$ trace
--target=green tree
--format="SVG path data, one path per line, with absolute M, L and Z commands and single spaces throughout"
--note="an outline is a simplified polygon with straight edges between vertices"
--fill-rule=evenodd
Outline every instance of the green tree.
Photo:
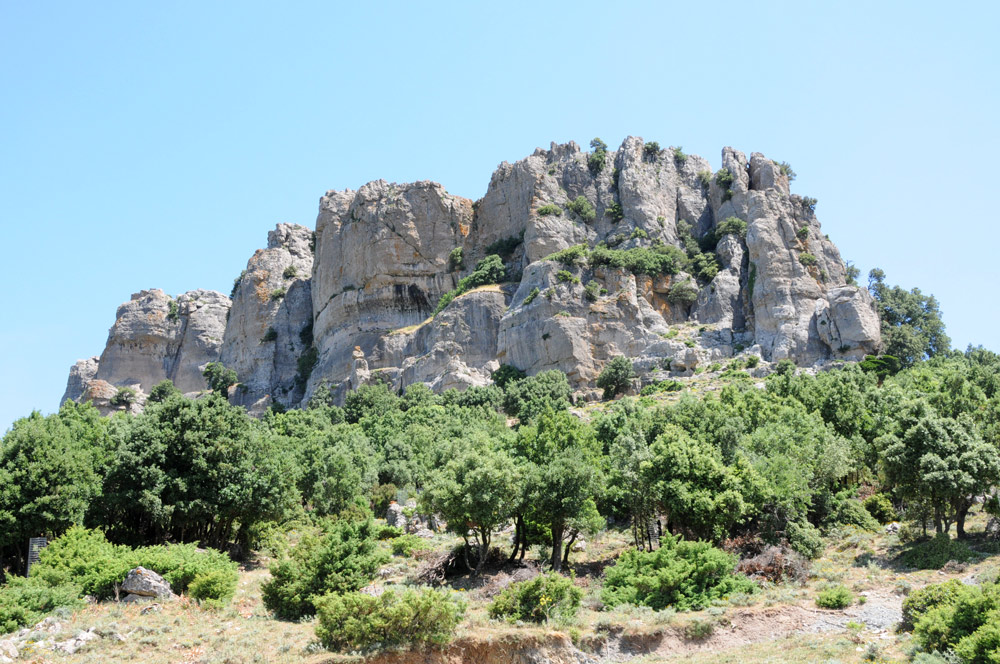
M 535 418 L 547 408 L 554 410 L 566 410 L 570 404 L 570 396 L 572 392 L 565 374 L 557 370 L 550 370 L 522 379 L 508 382 L 505 388 L 504 403 L 504 411 L 514 417 L 518 417 L 521 422 L 526 422 Z
M 608 400 L 627 390 L 636 374 L 631 361 L 623 356 L 616 356 L 608 362 L 602 370 L 596 382 L 597 387 L 604 390 L 604 398 Z
M 152 387 L 146 402 L 155 403 L 164 401 L 172 396 L 181 394 L 180 390 L 176 388 L 173 382 L 169 379 L 165 379 Z
M 203 373 L 210 390 L 219 394 L 224 397 L 228 397 L 228 389 L 233 385 L 237 383 L 238 379 L 236 371 L 225 367 L 221 362 L 210 362 L 205 367 Z
M 965 520 L 976 498 L 994 487 L 1000 479 L 1000 457 L 995 446 L 983 441 L 970 420 L 964 416 L 958 419 L 940 417 L 923 402 L 911 402 L 900 424 L 900 431 L 883 436 L 878 440 L 887 476 L 905 498 L 926 499 L 931 507 L 936 533 L 947 533 L 954 521 L 959 539 L 965 537 Z
M 286 459 L 274 446 L 268 432 L 251 421 L 243 409 L 229 405 L 223 397 L 213 394 L 195 401 L 178 395 L 149 406 L 143 414 L 130 419 L 115 431 L 118 450 L 103 486 L 102 517 L 110 537 L 131 544 L 161 542 L 167 539 L 221 547 L 233 540 L 247 547 L 251 529 L 260 522 L 280 518 L 297 497 L 290 472 L 285 467 Z
M 463 537 L 468 552 L 470 531 L 479 557 L 475 564 L 469 566 L 478 572 L 486 560 L 494 531 L 512 518 L 517 503 L 510 498 L 520 490 L 521 478 L 515 462 L 506 452 L 492 449 L 488 440 L 457 445 L 451 460 L 441 469 L 432 475 L 421 499 L 431 511 L 441 514 L 453 532 Z M 466 564 L 470 563 L 466 552 Z
M 43 416 L 37 412 L 16 421 L 0 442 L 0 557 L 12 558 L 21 564 L 28 538 L 43 535 L 59 535 L 72 525 L 85 523 L 92 504 L 101 497 L 101 485 L 110 446 L 107 431 L 107 422 L 92 405 L 66 401 L 55 415 Z
M 697 441 L 677 426 L 670 425 L 657 437 L 651 447 L 651 457 L 642 469 L 648 483 L 666 515 L 671 532 L 681 533 L 688 537 L 718 542 L 728 535 L 733 526 L 742 520 L 749 509 L 742 495 L 742 485 L 737 475 L 722 462 L 719 452 L 709 444 Z
M 517 453 L 528 463 L 526 471 L 531 520 L 546 524 L 549 528 L 551 548 L 551 562 L 553 570 L 560 572 L 565 556 L 562 546 L 565 538 L 571 537 L 575 525 L 582 520 L 592 521 L 595 510 L 594 499 L 602 489 L 602 477 L 599 471 L 600 461 L 600 448 L 591 428 L 564 411 L 556 412 L 548 409 L 540 415 L 536 424 L 522 427 L 518 434 Z
M 925 295 L 917 288 L 907 291 L 899 287 L 885 285 L 885 273 L 876 267 L 869 274 L 869 290 L 875 299 L 881 322 L 884 352 L 899 359 L 904 366 L 910 366 L 919 360 L 945 352 L 950 348 L 950 339 L 945 333 L 945 328 L 937 300 L 933 295 Z

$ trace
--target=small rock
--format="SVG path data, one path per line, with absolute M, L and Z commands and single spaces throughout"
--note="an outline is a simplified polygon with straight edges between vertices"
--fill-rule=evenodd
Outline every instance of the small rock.
M 162 610 L 162 606 L 157 603 L 156 604 L 152 604 L 141 609 L 140 614 L 143 615 L 153 612 L 158 612 Z
M 391 502 L 387 511 L 386 517 L 387 525 L 400 528 L 404 530 L 406 529 L 407 519 L 403 512 L 403 508 L 397 502 Z
M 10 659 L 16 659 L 19 654 L 12 640 L 6 640 L 4 641 L 0 641 L 0 656 L 6 657 Z
M 885 532 L 890 534 L 894 533 L 898 533 L 900 530 L 900 524 L 897 522 L 891 522 L 885 526 Z
M 415 536 L 423 538 L 431 538 L 435 535 L 432 531 L 426 528 L 421 528 L 414 533 Z
M 582 539 L 575 541 L 571 549 L 571 550 L 575 552 L 581 552 L 586 551 L 587 545 L 586 541 Z

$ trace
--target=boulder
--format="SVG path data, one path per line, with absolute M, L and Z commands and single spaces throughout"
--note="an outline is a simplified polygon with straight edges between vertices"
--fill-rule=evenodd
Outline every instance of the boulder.
M 394 527 L 400 528 L 405 531 L 407 524 L 407 517 L 404 515 L 402 506 L 395 502 L 391 502 L 387 510 L 386 517 L 387 525 Z
M 159 598 L 170 598 L 175 597 L 168 582 L 159 575 L 152 571 L 140 566 L 129 571 L 121 587 L 124 592 L 140 597 Z

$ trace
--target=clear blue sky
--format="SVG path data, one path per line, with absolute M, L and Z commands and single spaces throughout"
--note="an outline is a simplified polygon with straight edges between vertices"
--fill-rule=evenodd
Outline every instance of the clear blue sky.
M 0 9 L 0 213 L 4 252 L 0 369 L 0 431 L 33 409 L 55 410 L 73 361 L 101 352 L 118 304 L 142 288 L 159 287 L 173 294 L 200 287 L 228 292 L 234 278 L 277 221 L 314 225 L 318 197 L 327 189 L 355 188 L 377 177 L 400 182 L 432 178 L 460 196 L 479 198 L 499 161 L 519 159 L 553 140 L 586 143 L 596 135 L 615 146 L 630 134 L 704 155 L 716 168 L 724 145 L 790 162 L 799 174 L 792 191 L 819 198 L 818 216 L 844 255 L 862 268 L 883 267 L 890 282 L 936 294 L 955 347 L 975 343 L 1000 350 L 1000 314 L 993 283 L 1000 274 L 995 246 L 1000 62 L 997 3 L 884 2 L 880 3 L 653 2 L 475 3 L 169 2 L 32 3 L 1 0 Z

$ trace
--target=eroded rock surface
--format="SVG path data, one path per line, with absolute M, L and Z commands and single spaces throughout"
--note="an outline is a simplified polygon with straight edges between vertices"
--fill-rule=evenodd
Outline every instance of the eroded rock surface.
M 728 147 L 722 151 L 721 170 L 713 172 L 707 160 L 628 137 L 618 149 L 605 152 L 603 170 L 590 167 L 589 154 L 574 143 L 549 146 L 513 164 L 498 166 L 481 201 L 449 195 L 441 185 L 428 181 L 399 185 L 376 180 L 355 191 L 329 191 L 321 199 L 315 234 L 300 226 L 282 224 L 269 234 L 268 246 L 252 256 L 236 289 L 227 325 L 228 298 L 209 291 L 192 291 L 173 301 L 161 291 L 142 291 L 120 308 L 103 355 L 74 365 L 64 398 L 84 399 L 129 384 L 145 392 L 165 377 L 187 392 L 205 388 L 199 372 L 207 361 L 220 359 L 240 376 L 232 400 L 261 410 L 269 404 L 301 405 L 323 384 L 339 394 L 377 378 L 398 389 L 420 381 L 439 391 L 489 383 L 491 372 L 504 362 L 532 373 L 550 369 L 564 370 L 575 387 L 589 394 L 605 362 L 620 354 L 633 359 L 642 384 L 742 354 L 759 355 L 763 373 L 768 363 L 787 358 L 808 366 L 859 358 L 880 348 L 879 322 L 869 293 L 846 282 L 844 262 L 816 220 L 815 201 L 793 194 L 781 165 L 756 152 L 749 157 Z M 649 276 L 611 265 L 561 264 L 546 257 L 578 244 L 615 248 L 714 252 L 718 271 Z M 433 316 L 438 301 L 491 252 L 503 256 L 508 283 L 472 289 Z M 732 217 L 746 224 L 746 233 L 717 234 L 718 225 Z

